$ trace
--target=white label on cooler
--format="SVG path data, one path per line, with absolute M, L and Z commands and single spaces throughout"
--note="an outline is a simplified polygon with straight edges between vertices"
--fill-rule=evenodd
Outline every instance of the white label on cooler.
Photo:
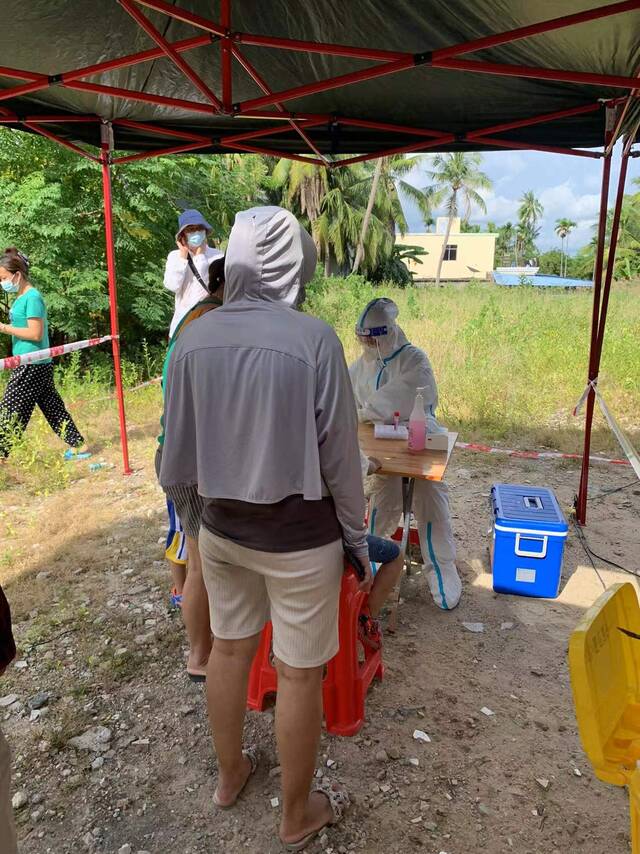
M 535 583 L 536 577 L 536 570 L 528 568 L 516 568 L 516 581 L 519 582 L 531 583 Z

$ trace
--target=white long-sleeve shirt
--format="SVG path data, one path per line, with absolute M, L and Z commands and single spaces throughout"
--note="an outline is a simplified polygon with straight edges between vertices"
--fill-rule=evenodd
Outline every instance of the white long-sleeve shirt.
M 168 254 L 164 277 L 164 287 L 175 294 L 175 308 L 169 331 L 170 339 L 179 322 L 190 309 L 208 295 L 208 293 L 193 274 L 186 258 L 182 258 L 179 250 L 174 250 Z M 224 255 L 220 250 L 207 246 L 204 253 L 192 255 L 195 266 L 204 283 L 208 283 L 208 268 L 212 261 Z

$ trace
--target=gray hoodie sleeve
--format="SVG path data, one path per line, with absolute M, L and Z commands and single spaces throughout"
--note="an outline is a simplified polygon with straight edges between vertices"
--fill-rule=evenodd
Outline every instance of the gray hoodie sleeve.
M 332 330 L 327 330 L 318 350 L 315 405 L 317 434 L 322 477 L 334 500 L 337 516 L 343 531 L 344 542 L 361 558 L 368 558 L 365 519 L 365 505 L 358 439 L 358 424 L 354 397 L 341 343 Z
M 160 473 L 160 482 L 163 488 L 182 484 L 198 484 L 197 453 L 197 434 L 194 401 L 188 357 L 182 357 L 181 341 L 177 341 L 169 362 L 164 393 L 165 397 L 164 412 L 164 440 Z

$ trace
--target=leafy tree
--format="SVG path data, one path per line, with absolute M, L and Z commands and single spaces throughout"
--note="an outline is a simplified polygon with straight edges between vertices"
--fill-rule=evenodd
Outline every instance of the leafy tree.
M 386 259 L 374 270 L 369 275 L 369 279 L 373 282 L 389 281 L 402 287 L 412 284 L 414 275 L 409 269 L 406 262 L 411 261 L 418 264 L 422 264 L 422 258 L 428 254 L 427 250 L 419 246 L 395 243 L 391 257 Z
M 480 170 L 482 159 L 481 154 L 473 153 L 456 152 L 435 155 L 432 162 L 432 168 L 429 173 L 432 183 L 424 192 L 430 206 L 434 209 L 444 205 L 448 215 L 448 220 L 437 270 L 436 284 L 440 283 L 443 261 L 454 217 L 460 216 L 460 203 L 464 204 L 461 219 L 468 220 L 473 206 L 477 206 L 482 212 L 486 212 L 486 204 L 478 190 L 491 188 L 491 182 L 485 173 Z
M 539 257 L 540 272 L 549 275 L 563 275 L 564 263 L 563 265 L 564 258 L 563 254 L 559 249 L 554 249 L 543 253 Z
M 516 231 L 514 225 L 510 222 L 508 222 L 498 228 L 498 236 L 496 244 L 496 251 L 502 263 L 502 266 L 509 266 L 512 264 L 515 252 L 515 245 Z
M 630 195 L 625 195 L 621 213 L 619 233 L 614 271 L 615 279 L 627 280 L 640 278 L 640 192 Z M 587 278 L 591 278 L 594 272 L 597 238 L 597 223 L 594 227 L 594 236 L 588 245 L 580 249 L 574 259 L 576 275 Z M 611 208 L 608 212 L 608 233 L 609 235 L 614 211 Z M 608 243 L 605 247 L 605 264 L 608 258 L 609 248 Z M 640 186 L 640 179 L 635 179 L 636 186 Z
M 41 137 L 0 128 L 0 240 L 4 246 L 16 245 L 30 257 L 33 282 L 46 294 L 53 341 L 108 332 L 108 313 L 101 171 L 97 165 Z M 172 313 L 172 297 L 161 285 L 166 254 L 175 247 L 174 237 L 178 211 L 186 206 L 199 208 L 213 226 L 214 239 L 225 240 L 236 211 L 256 203 L 266 167 L 258 158 L 249 157 L 236 164 L 225 156 L 188 156 L 157 158 L 112 167 L 113 205 L 121 331 L 125 345 L 137 348 L 142 338 L 163 339 Z

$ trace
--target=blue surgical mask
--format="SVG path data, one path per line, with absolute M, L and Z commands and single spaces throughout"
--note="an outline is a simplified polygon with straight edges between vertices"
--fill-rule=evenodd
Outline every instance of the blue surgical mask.
M 8 279 L 1 282 L 2 288 L 5 293 L 17 293 L 19 289 L 19 284 L 13 282 L 12 279 Z
M 206 230 L 200 230 L 198 231 L 189 233 L 187 236 L 187 242 L 190 247 L 196 248 L 201 246 L 205 242 L 206 238 Z

